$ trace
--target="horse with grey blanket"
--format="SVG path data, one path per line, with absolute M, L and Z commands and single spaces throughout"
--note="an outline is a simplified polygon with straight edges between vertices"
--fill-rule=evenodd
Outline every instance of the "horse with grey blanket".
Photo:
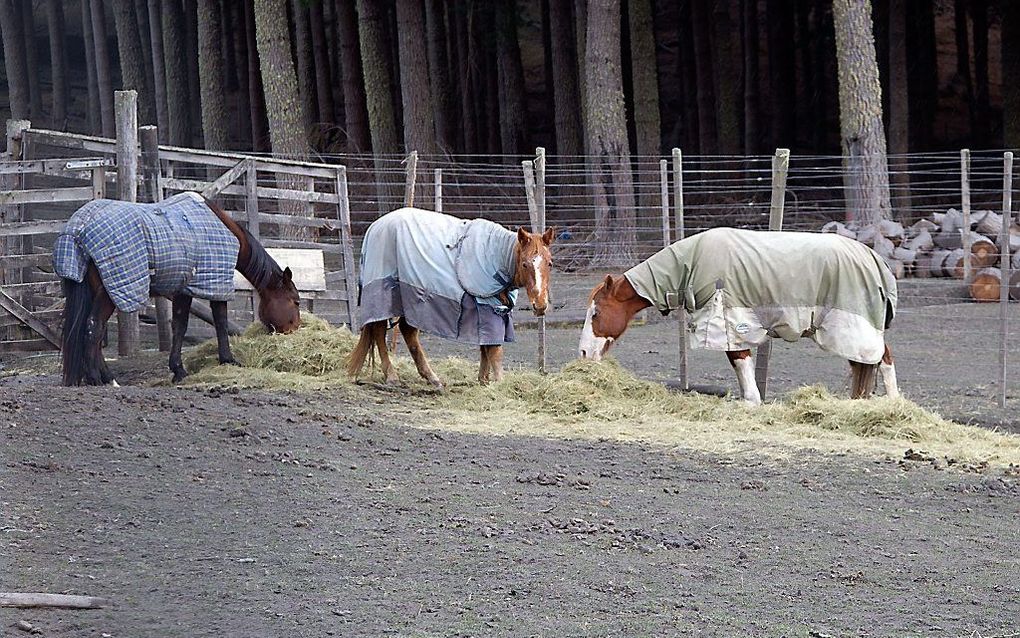
M 869 397 L 875 383 L 877 367 L 881 370 L 887 395 L 899 395 L 891 350 L 885 341 L 885 333 L 894 318 L 897 296 L 896 280 L 883 259 L 866 245 L 838 235 L 715 228 L 677 242 L 620 275 L 609 275 L 592 290 L 579 348 L 580 357 L 599 360 L 625 330 L 631 320 L 642 308 L 653 307 L 664 314 L 683 308 L 690 314 L 686 329 L 691 347 L 725 351 L 737 374 L 743 400 L 753 404 L 761 403 L 749 350 L 774 336 L 790 342 L 809 337 L 825 350 L 849 360 L 852 372 L 851 397 Z
M 514 341 L 512 314 L 519 288 L 524 288 L 536 315 L 542 316 L 547 309 L 552 257 L 549 249 L 555 233 L 551 228 L 540 234 L 519 228 L 516 233 L 486 219 L 466 220 L 418 208 L 403 208 L 384 215 L 369 226 L 363 241 L 358 295 L 361 338 L 351 356 L 347 372 L 356 378 L 374 349 L 378 351 L 386 383 L 398 381 L 386 347 L 386 331 L 394 318 L 421 376 L 440 389 L 443 384 L 431 368 L 419 339 L 419 331 L 480 347 L 479 382 L 498 381 L 502 375 L 502 344 Z

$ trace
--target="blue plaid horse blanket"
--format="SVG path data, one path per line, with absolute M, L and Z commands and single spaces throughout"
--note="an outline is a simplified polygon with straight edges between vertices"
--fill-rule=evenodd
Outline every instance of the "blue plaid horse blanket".
M 182 291 L 195 297 L 218 301 L 230 300 L 234 294 L 233 275 L 240 245 L 238 240 L 196 193 L 182 193 L 153 204 L 140 204 L 104 199 L 89 202 L 74 213 L 56 240 L 53 255 L 54 270 L 59 276 L 78 282 L 83 281 L 90 260 L 95 262 L 104 286 L 118 309 L 124 312 L 136 311 L 146 304 L 150 294 L 169 295 Z
M 385 215 L 371 224 L 363 240 L 359 281 L 360 325 L 403 316 L 410 325 L 437 336 L 477 345 L 496 345 L 513 341 L 512 309 L 518 290 L 507 290 L 514 276 L 516 234 L 493 222 L 484 219 L 466 220 L 422 209 L 402 208 Z M 498 296 L 506 289 L 511 305 L 507 307 Z

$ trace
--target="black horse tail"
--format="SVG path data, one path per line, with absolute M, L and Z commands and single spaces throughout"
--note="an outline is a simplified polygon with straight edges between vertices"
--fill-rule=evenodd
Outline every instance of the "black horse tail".
M 63 384 L 67 386 L 81 385 L 85 377 L 88 360 L 87 346 L 89 327 L 93 309 L 93 294 L 86 279 L 79 283 L 67 278 L 61 278 L 65 302 L 63 317 L 63 327 L 61 344 L 62 356 Z

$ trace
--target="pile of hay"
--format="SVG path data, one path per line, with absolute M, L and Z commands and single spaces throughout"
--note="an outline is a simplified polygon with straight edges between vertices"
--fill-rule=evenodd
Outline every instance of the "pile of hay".
M 513 434 L 550 437 L 633 440 L 724 453 L 751 452 L 787 453 L 791 449 L 806 447 L 831 452 L 875 452 L 899 455 L 909 447 L 965 462 L 1020 463 L 1020 437 L 951 422 L 905 399 L 876 398 L 865 402 L 837 398 L 821 387 L 800 388 L 782 401 L 752 409 L 734 400 L 695 394 L 673 394 L 660 384 L 639 379 L 612 360 L 596 363 L 575 360 L 556 373 L 543 375 L 529 370 L 507 370 L 502 382 L 484 386 L 477 384 L 477 363 L 454 358 L 437 361 L 434 366 L 447 385 L 446 393 L 413 402 L 433 418 L 420 421 L 428 427 L 492 434 Z M 319 318 L 305 314 L 301 329 L 291 335 L 269 334 L 258 324 L 231 340 L 234 354 L 243 367 L 217 365 L 215 340 L 202 344 L 186 357 L 190 383 L 307 391 L 342 387 L 349 392 L 373 392 L 355 388 L 345 373 L 347 360 L 358 338 L 345 328 L 334 328 Z M 397 366 L 402 382 L 413 389 L 429 389 L 406 358 L 399 357 Z

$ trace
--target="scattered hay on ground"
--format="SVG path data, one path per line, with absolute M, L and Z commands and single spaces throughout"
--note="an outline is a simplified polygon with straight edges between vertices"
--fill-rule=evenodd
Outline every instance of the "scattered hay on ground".
M 1020 437 L 948 421 L 906 399 L 879 397 L 864 402 L 837 398 L 820 386 L 801 388 L 780 401 L 752 409 L 734 400 L 696 394 L 673 394 L 660 384 L 639 379 L 612 360 L 601 362 L 573 361 L 558 372 L 544 375 L 528 370 L 507 370 L 503 382 L 482 386 L 477 383 L 477 363 L 451 358 L 435 362 L 434 366 L 447 385 L 446 393 L 428 398 L 415 398 L 416 405 L 433 418 L 419 422 L 424 426 L 480 433 L 639 441 L 722 453 L 759 452 L 781 455 L 797 447 L 826 451 L 901 454 L 907 448 L 923 449 L 927 454 L 969 463 L 1020 464 Z M 335 328 L 313 315 L 303 315 L 302 328 L 291 335 L 269 334 L 258 324 L 232 340 L 234 354 L 244 367 L 217 365 L 215 340 L 204 343 L 186 356 L 190 383 L 308 391 L 342 387 L 349 392 L 372 392 L 352 385 L 345 373 L 346 362 L 358 338 L 345 328 Z M 409 360 L 398 358 L 398 372 L 410 391 L 428 389 Z

